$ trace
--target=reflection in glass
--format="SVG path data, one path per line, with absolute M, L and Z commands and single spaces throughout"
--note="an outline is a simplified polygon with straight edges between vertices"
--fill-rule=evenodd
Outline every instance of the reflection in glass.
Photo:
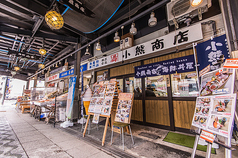
M 195 96 L 193 97 L 199 96 L 199 94 L 197 82 L 197 76 L 196 72 L 187 72 L 189 73 L 173 74 L 171 75 L 172 85 L 172 89 L 173 97 L 190 97 Z
M 123 92 L 123 79 L 119 79 L 115 80 L 119 83 L 118 84 L 119 91 Z
M 147 97 L 167 97 L 167 89 L 166 80 L 166 76 L 162 75 L 163 76 L 147 77 L 145 80 L 145 86 L 146 84 L 145 88 L 146 88 L 145 92 Z
M 141 82 L 141 78 L 134 78 L 134 96 L 135 98 L 139 98 L 142 99 L 142 89 L 141 84 L 142 86 Z

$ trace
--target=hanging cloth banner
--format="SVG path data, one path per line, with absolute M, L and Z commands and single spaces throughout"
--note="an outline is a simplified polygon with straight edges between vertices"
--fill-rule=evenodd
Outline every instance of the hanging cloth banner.
M 194 59 L 194 55 L 188 55 L 190 56 L 186 56 L 169 60 L 164 61 L 150 64 L 145 65 L 141 66 L 135 67 L 135 78 L 139 78 L 156 76 L 172 74 L 176 73 L 177 70 L 177 73 L 182 73 L 187 72 L 196 71 Z
M 70 77 L 69 82 L 68 96 L 67 101 L 66 111 L 66 115 L 68 119 L 71 119 L 72 115 L 72 113 L 74 98 L 75 91 L 76 79 L 78 77 Z
M 224 35 L 214 38 L 211 40 L 206 41 L 202 43 L 197 44 L 196 48 L 197 52 L 198 61 L 199 67 L 199 77 L 207 72 L 215 70 L 220 68 L 220 63 L 221 65 L 222 61 L 219 61 L 222 54 L 223 55 L 224 55 L 223 63 L 226 59 L 230 58 L 230 55 L 227 43 L 226 35 Z

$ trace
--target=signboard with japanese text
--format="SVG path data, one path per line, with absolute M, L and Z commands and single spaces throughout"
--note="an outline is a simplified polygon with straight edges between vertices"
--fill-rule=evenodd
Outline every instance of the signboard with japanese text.
M 164 61 L 146 65 L 140 66 L 135 67 L 135 78 L 139 78 L 156 76 L 172 74 L 176 73 L 176 70 L 178 74 L 179 73 L 187 72 L 196 71 L 194 59 L 194 57 L 193 55 L 189 55 L 189 56 L 182 57 L 174 59 Z
M 55 75 L 49 77 L 44 80 L 47 82 L 53 81 L 59 79 L 59 74 L 55 74 Z
M 238 59 L 236 58 L 232 58 L 234 59 L 226 59 L 226 60 L 223 66 L 225 68 L 233 68 L 238 69 Z
M 190 43 L 198 40 L 203 39 L 201 24 L 196 24 L 198 25 L 195 25 L 178 30 L 175 32 L 170 33 L 166 35 L 153 40 L 151 40 L 142 44 L 135 46 L 123 51 L 123 60 L 126 60 L 131 59 L 145 55 L 156 52 L 164 50 L 171 48 L 188 43 Z
M 82 72 L 87 71 L 88 65 L 87 67 L 87 63 L 85 64 L 80 66 L 80 72 L 81 72 L 84 71 Z M 82 70 L 81 71 L 81 69 L 82 69 Z
M 224 59 L 223 60 L 230 58 L 229 50 L 228 47 L 227 42 L 226 35 L 222 35 L 222 36 L 217 37 L 199 44 L 196 46 L 199 69 L 200 73 L 205 74 L 206 72 L 215 70 L 219 68 L 220 68 L 220 64 L 221 64 L 219 60 L 220 60 L 221 55 L 224 55 Z M 205 69 L 207 70 L 204 70 Z
M 110 55 L 96 60 L 88 63 L 88 70 L 95 69 L 93 68 L 98 68 L 104 66 L 116 63 L 122 61 L 122 52 L 117 52 L 119 53 L 115 53 Z
M 74 69 L 70 69 L 70 70 L 63 72 L 59 74 L 59 78 L 61 78 L 69 76 L 74 74 Z
M 192 26 L 177 30 L 166 35 L 135 46 L 128 49 L 123 50 L 106 57 L 103 57 L 94 61 L 88 63 L 88 70 L 92 69 L 97 68 L 111 64 L 117 63 L 118 62 L 141 57 L 142 56 L 157 52 L 171 48 L 185 44 L 194 42 L 203 39 L 201 24 L 197 24 Z

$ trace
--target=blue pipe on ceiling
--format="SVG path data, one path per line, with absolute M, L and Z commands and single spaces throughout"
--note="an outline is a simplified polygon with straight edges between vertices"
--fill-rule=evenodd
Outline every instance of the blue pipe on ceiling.
M 0 49 L 0 51 L 5 52 L 9 53 L 8 52 L 8 50 L 6 50 Z
M 96 29 L 90 32 L 84 32 L 85 34 L 89 34 L 94 32 L 98 30 L 102 27 L 111 19 L 121 6 L 123 4 L 124 0 L 123 0 L 116 10 L 115 11 L 108 19 L 106 22 L 105 22 L 100 26 Z
M 21 43 L 25 43 L 25 42 L 17 40 L 7 37 L 0 35 L 0 37 L 13 41 L 20 42 Z
M 7 64 L 0 63 L 0 65 L 7 66 L 9 65 Z

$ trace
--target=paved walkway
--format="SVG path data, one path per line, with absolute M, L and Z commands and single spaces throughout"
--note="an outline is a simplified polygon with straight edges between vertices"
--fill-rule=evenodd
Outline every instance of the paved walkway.
M 47 125 L 42 121 L 38 121 L 32 118 L 27 114 L 18 114 L 15 110 L 1 106 L 0 107 L 0 158 L 6 158 L 10 157 L 25 158 L 25 157 L 36 158 L 40 157 L 43 158 L 47 157 L 68 158 L 68 157 L 83 158 L 92 157 L 105 158 L 116 157 L 101 150 L 80 140 L 73 136 L 58 129 L 52 127 L 52 125 Z

